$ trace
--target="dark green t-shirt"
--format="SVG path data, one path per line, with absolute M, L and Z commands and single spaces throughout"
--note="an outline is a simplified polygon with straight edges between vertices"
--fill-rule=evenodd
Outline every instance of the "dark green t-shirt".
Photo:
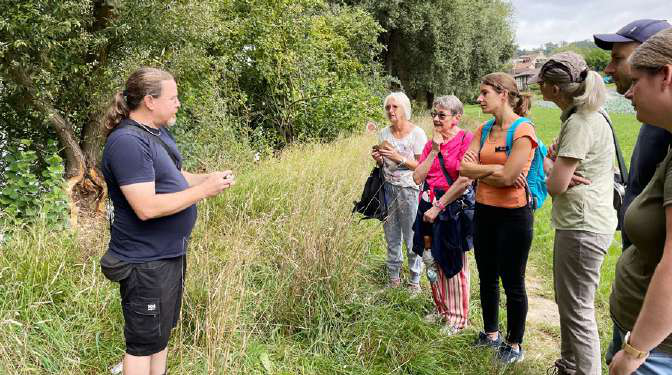
M 610 306 L 611 314 L 618 326 L 622 329 L 628 331 L 632 330 L 642 307 L 645 295 L 654 272 L 663 255 L 666 231 L 665 207 L 672 203 L 672 152 L 670 152 L 659 166 L 650 182 L 644 189 L 640 195 L 636 197 L 626 212 L 624 224 L 624 229 L 632 244 L 623 253 L 616 266 L 616 274 L 610 299 Z M 657 349 L 672 354 L 672 335 L 666 338 Z

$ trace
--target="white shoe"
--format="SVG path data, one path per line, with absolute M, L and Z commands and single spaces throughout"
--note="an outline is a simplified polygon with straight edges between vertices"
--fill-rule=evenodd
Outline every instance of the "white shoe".
M 121 374 L 123 370 L 123 361 L 121 361 L 118 363 L 110 368 L 110 373 L 113 374 Z

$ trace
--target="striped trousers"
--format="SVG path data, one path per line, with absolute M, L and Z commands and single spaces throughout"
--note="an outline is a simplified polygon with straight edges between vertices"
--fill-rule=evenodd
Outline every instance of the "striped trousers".
M 431 285 L 433 299 L 438 313 L 443 319 L 446 325 L 450 326 L 457 330 L 465 328 L 468 324 L 468 320 L 470 289 L 470 276 L 467 256 L 465 252 L 463 255 L 463 267 L 461 271 L 451 278 L 447 279 L 440 267 L 437 267 L 438 275 L 437 281 Z

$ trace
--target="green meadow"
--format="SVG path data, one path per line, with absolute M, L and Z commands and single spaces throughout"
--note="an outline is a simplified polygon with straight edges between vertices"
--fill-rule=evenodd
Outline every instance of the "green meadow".
M 551 268 L 553 232 L 550 226 L 550 201 L 535 214 L 535 237 L 528 267 L 530 314 L 525 344 L 526 361 L 512 367 L 496 367 L 490 351 L 471 348 L 470 344 L 481 326 L 476 267 L 470 255 L 472 290 L 470 327 L 458 336 L 442 336 L 440 326 L 424 323 L 421 318 L 433 308 L 428 286 L 423 276 L 423 294 L 413 299 L 404 289 L 386 290 L 385 249 L 381 223 L 351 217 L 352 207 L 373 164 L 368 154 L 376 136 L 361 134 L 326 143 L 292 147 L 277 157 L 237 171 L 237 184 L 228 192 L 199 205 L 199 220 L 189 250 L 186 292 L 182 317 L 170 343 L 169 374 L 543 374 L 559 354 L 559 330 L 553 297 Z M 9 233 L 0 251 L 0 374 L 102 374 L 123 356 L 123 326 L 117 286 L 103 278 L 98 263 L 107 242 L 107 223 L 103 221 L 77 232 L 56 232 L 43 225 Z M 602 279 L 596 301 L 603 353 L 611 335 L 607 304 L 615 263 L 620 253 L 620 238 L 617 234 L 602 269 Z M 531 116 L 542 139 L 549 144 L 560 130 L 559 109 L 534 108 Z M 640 126 L 633 115 L 611 114 L 623 149 L 628 160 Z M 464 124 L 472 126 L 487 119 L 477 106 L 467 106 Z M 419 115 L 417 122 L 428 128 L 429 118 Z M 505 322 L 504 297 L 499 321 Z

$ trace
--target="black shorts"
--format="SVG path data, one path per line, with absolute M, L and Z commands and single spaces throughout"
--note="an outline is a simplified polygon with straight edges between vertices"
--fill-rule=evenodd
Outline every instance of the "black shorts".
M 186 266 L 186 256 L 134 264 L 128 277 L 120 281 L 120 290 L 124 320 L 124 333 L 126 344 L 126 353 L 136 356 L 147 356 L 160 352 L 167 346 L 172 328 L 176 326 L 180 312 Z

